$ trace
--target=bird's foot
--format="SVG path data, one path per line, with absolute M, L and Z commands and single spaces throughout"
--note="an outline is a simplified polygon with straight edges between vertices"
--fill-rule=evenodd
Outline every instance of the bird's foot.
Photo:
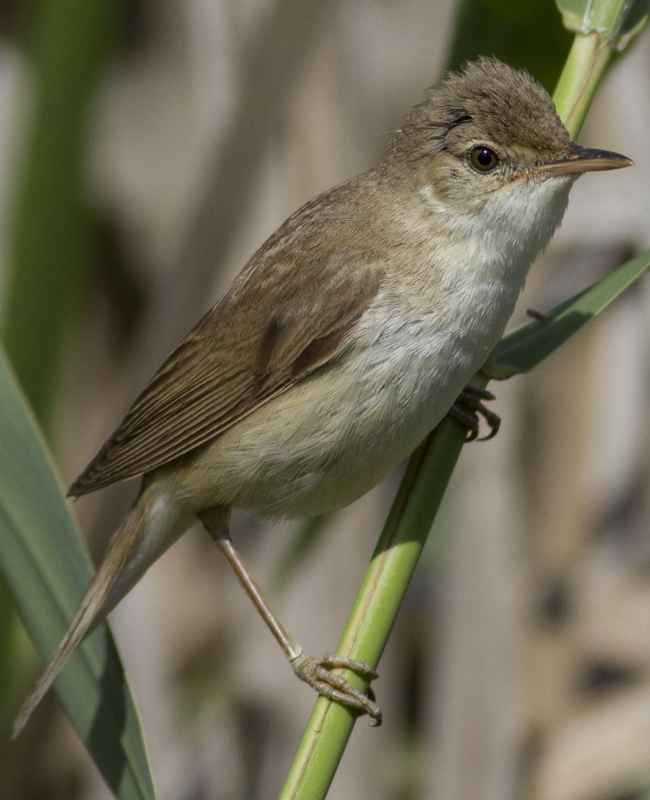
M 479 441 L 489 440 L 497 434 L 501 422 L 500 417 L 490 410 L 483 404 L 483 400 L 494 400 L 495 396 L 486 389 L 468 385 L 461 393 L 448 413 L 468 429 L 467 441 L 472 441 L 477 439 L 479 432 L 479 414 L 484 418 L 490 428 L 490 433 L 483 437 Z
M 374 720 L 373 725 L 378 726 L 382 723 L 382 714 L 380 708 L 374 701 L 374 695 L 368 685 L 366 694 L 360 691 L 341 675 L 330 672 L 336 668 L 346 668 L 371 681 L 378 677 L 377 673 L 363 662 L 334 654 L 327 654 L 321 658 L 317 658 L 301 654 L 290 661 L 295 674 L 302 680 L 307 683 L 320 694 L 331 700 L 336 701 L 362 714 L 367 714 Z

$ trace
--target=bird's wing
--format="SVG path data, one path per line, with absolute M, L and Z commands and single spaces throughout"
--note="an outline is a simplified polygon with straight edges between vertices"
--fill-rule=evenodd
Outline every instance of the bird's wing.
M 115 482 L 150 471 L 204 444 L 333 358 L 345 344 L 346 338 L 376 296 L 383 278 L 383 269 L 373 253 L 355 251 L 328 255 L 306 270 L 297 268 L 292 259 L 250 265 L 235 282 L 225 297 L 203 318 L 171 354 L 134 403 L 126 417 L 85 470 L 70 487 L 69 495 L 80 496 Z

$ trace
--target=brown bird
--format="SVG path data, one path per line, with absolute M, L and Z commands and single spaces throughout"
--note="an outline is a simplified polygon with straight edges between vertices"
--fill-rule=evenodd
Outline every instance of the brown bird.
M 425 100 L 409 111 L 378 166 L 304 204 L 262 245 L 221 300 L 202 319 L 159 369 L 100 452 L 69 489 L 76 497 L 134 476 L 145 475 L 137 502 L 109 544 L 108 551 L 60 645 L 16 722 L 17 734 L 77 644 L 109 613 L 158 557 L 198 518 L 216 541 L 283 648 L 296 673 L 321 692 L 379 720 L 377 704 L 329 669 L 344 664 L 370 679 L 375 675 L 366 665 L 338 657 L 308 658 L 273 614 L 229 538 L 229 516 L 235 506 L 265 518 L 303 517 L 345 506 L 368 491 L 417 446 L 450 409 L 469 380 L 480 369 L 499 340 L 533 260 L 545 248 L 564 215 L 572 182 L 583 172 L 620 168 L 633 163 L 623 155 L 580 147 L 572 141 L 547 92 L 529 74 L 484 57 L 427 91 Z

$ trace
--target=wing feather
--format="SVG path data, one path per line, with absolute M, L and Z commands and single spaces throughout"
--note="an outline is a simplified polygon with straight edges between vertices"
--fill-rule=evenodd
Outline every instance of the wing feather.
M 293 258 L 263 260 L 263 249 L 220 301 L 195 327 L 161 366 L 102 449 L 70 488 L 69 495 L 79 496 L 121 480 L 148 472 L 204 444 L 336 356 L 350 332 L 376 296 L 384 273 L 375 253 L 360 250 L 335 254 L 298 268 Z

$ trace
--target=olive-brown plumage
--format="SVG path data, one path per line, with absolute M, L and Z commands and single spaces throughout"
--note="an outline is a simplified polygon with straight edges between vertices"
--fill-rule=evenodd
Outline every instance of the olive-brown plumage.
M 369 261 L 366 249 L 355 270 L 351 253 L 344 257 L 349 270 L 340 271 L 341 253 L 332 253 L 321 259 L 302 244 L 277 254 L 271 281 L 242 280 L 200 322 L 168 358 L 127 413 L 123 422 L 71 487 L 68 494 L 79 496 L 121 480 L 146 473 L 204 444 L 306 376 L 333 357 L 378 290 L 382 277 L 381 264 Z M 309 271 L 296 269 L 297 264 L 307 262 L 318 271 L 318 282 Z M 273 247 L 271 239 L 265 248 Z

